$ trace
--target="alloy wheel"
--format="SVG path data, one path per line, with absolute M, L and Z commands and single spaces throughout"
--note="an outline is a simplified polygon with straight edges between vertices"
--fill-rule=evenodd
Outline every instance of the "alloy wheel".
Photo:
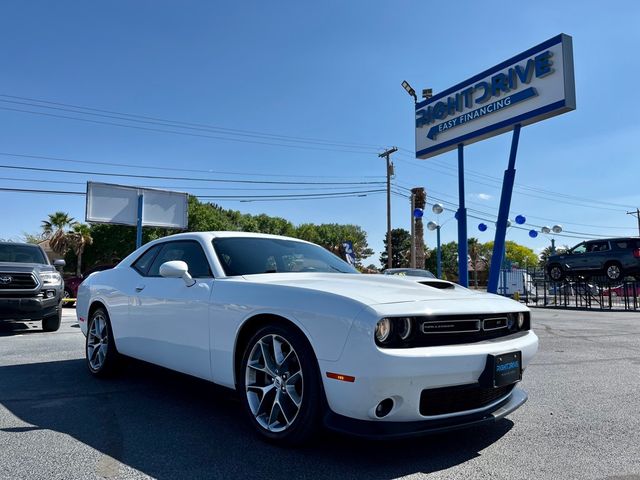
M 302 405 L 303 395 L 303 374 L 298 356 L 292 346 L 284 337 L 274 334 L 270 334 L 263 337 L 254 344 L 248 359 L 245 374 L 245 391 L 249 407 L 255 419 L 262 428 L 275 433 L 285 431 L 292 425 L 299 413 Z
M 87 358 L 90 366 L 93 371 L 99 371 L 104 365 L 108 347 L 108 331 L 106 319 L 102 313 L 98 312 L 93 318 L 90 329 L 89 330 L 87 342 Z
M 612 280 L 616 280 L 620 277 L 621 273 L 619 266 L 615 264 L 613 264 L 607 267 L 607 277 Z

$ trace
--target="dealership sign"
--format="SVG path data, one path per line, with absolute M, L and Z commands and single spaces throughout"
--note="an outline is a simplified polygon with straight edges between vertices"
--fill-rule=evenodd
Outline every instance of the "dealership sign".
M 569 35 L 561 34 L 426 100 L 416 104 L 416 158 L 425 159 L 456 148 L 460 144 L 467 145 L 510 130 L 517 124 L 526 125 L 575 109 L 575 98 L 572 41 Z

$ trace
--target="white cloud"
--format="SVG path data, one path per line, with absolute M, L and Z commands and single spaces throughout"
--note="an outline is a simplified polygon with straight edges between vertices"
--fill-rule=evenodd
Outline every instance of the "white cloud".
M 492 195 L 491 195 L 484 193 L 480 193 L 478 194 L 477 195 L 478 199 L 482 200 L 487 201 L 493 198 Z

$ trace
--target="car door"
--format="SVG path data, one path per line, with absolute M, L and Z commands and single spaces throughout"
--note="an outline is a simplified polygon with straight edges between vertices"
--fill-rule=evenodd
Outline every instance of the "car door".
M 608 241 L 601 241 L 587 242 L 588 252 L 585 256 L 586 257 L 585 268 L 591 270 L 602 270 L 608 259 L 610 259 L 611 253 Z
M 140 265 L 136 261 L 133 266 L 138 273 L 137 282 L 130 293 L 128 329 L 129 333 L 127 345 L 129 352 L 123 352 L 146 361 L 188 374 L 207 379 L 211 379 L 209 320 L 209 304 L 214 281 L 209 263 L 202 247 L 197 240 L 177 240 L 161 243 L 156 252 L 149 252 L 149 256 L 153 254 L 153 260 L 140 258 L 146 262 Z M 161 264 L 174 260 L 181 260 L 187 264 L 191 275 L 197 282 L 190 287 L 182 278 L 167 278 L 160 276 L 159 272 Z
M 586 246 L 584 242 L 579 244 L 560 257 L 565 263 L 569 268 L 570 271 L 579 271 L 584 269 L 585 265 L 585 258 Z

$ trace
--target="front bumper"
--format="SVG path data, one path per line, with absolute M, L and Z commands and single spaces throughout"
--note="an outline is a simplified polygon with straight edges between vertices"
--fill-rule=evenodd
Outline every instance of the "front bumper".
M 516 410 L 525 403 L 528 397 L 525 391 L 515 387 L 509 397 L 489 411 L 440 419 L 425 420 L 408 422 L 387 422 L 359 420 L 339 415 L 329 410 L 325 416 L 324 421 L 326 428 L 339 433 L 372 439 L 392 439 L 412 437 L 440 433 L 448 431 L 475 427 L 494 423 Z
M 58 314 L 60 306 L 61 295 L 58 291 L 52 298 L 43 298 L 38 296 L 28 297 L 0 297 L 0 320 L 37 320 Z
M 421 415 L 421 397 L 423 390 L 472 385 L 477 384 L 486 367 L 488 355 L 497 355 L 513 351 L 521 351 L 523 372 L 536 353 L 539 340 L 533 331 L 526 331 L 510 336 L 468 344 L 400 349 L 381 349 L 363 339 L 370 332 L 363 332 L 363 336 L 351 334 L 341 357 L 337 362 L 319 361 L 328 407 L 334 414 L 356 420 L 378 423 L 443 421 L 454 424 L 463 423 L 466 415 L 485 415 L 496 410 L 503 401 L 511 402 L 520 396 L 513 393 L 491 403 L 484 404 L 472 409 L 435 415 Z M 393 407 L 388 414 L 378 419 L 375 408 L 385 399 L 393 400 Z M 356 378 L 353 382 L 340 381 L 327 376 L 328 371 Z

